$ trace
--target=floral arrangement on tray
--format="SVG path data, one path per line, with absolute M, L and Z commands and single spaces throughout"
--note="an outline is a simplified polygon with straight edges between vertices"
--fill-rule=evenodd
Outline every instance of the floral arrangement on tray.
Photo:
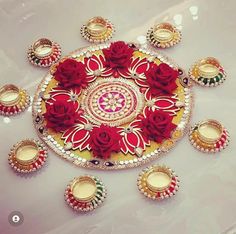
M 161 152 L 168 151 L 183 134 L 189 119 L 191 107 L 191 91 L 188 79 L 180 68 L 158 53 L 140 48 L 136 45 L 119 41 L 114 43 L 88 47 L 74 52 L 69 56 L 64 58 L 56 64 L 52 66 L 50 72 L 41 83 L 35 96 L 33 109 L 33 113 L 36 127 L 41 138 L 60 155 L 78 165 L 106 169 L 116 169 L 136 166 L 151 159 L 156 158 Z

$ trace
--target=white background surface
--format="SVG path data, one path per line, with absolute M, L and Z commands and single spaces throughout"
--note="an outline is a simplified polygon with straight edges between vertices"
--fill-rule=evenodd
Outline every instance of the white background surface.
M 16 234 L 69 234 L 74 233 L 85 234 L 144 234 L 168 233 L 197 234 L 236 233 L 228 230 L 233 228 L 236 223 L 236 172 L 235 145 L 236 129 L 235 125 L 236 115 L 235 107 L 236 89 L 235 43 L 236 39 L 236 1 L 204 0 L 188 1 L 174 0 L 170 1 L 150 0 L 121 0 L 117 1 L 101 0 L 40 0 L 0 0 L 0 84 L 13 83 L 27 89 L 32 97 L 38 84 L 47 71 L 30 65 L 27 60 L 26 53 L 28 46 L 35 40 L 41 37 L 47 37 L 56 41 L 61 45 L 64 55 L 75 49 L 89 44 L 80 37 L 80 26 L 91 17 L 98 15 L 108 18 L 114 23 L 117 29 L 114 40 L 137 41 L 137 37 L 145 35 L 147 30 L 156 22 L 167 21 L 175 24 L 182 29 L 183 39 L 180 44 L 163 52 L 171 57 L 182 67 L 187 70 L 197 59 L 208 56 L 214 56 L 222 62 L 228 74 L 228 79 L 224 84 L 216 88 L 208 88 L 194 87 L 195 101 L 192 123 L 208 118 L 214 118 L 222 122 L 229 130 L 231 134 L 231 144 L 226 150 L 219 154 L 213 155 L 206 155 L 195 150 L 190 144 L 186 136 L 170 153 L 156 161 L 156 163 L 166 164 L 176 171 L 181 180 L 180 189 L 176 196 L 171 199 L 160 202 L 150 201 L 138 192 L 136 182 L 139 171 L 148 165 L 134 169 L 119 171 L 94 171 L 78 168 L 60 158 L 50 151 L 47 165 L 40 171 L 30 177 L 19 177 L 9 167 L 7 161 L 8 152 L 12 145 L 23 138 L 32 137 L 38 138 L 32 123 L 31 110 L 16 117 L 6 118 L 0 117 L 0 234 Z M 72 211 L 64 201 L 63 193 L 66 185 L 73 177 L 87 173 L 99 176 L 107 186 L 108 196 L 102 207 L 91 213 L 85 214 L 78 214 Z M 9 213 L 16 210 L 22 212 L 25 219 L 23 224 L 18 227 L 12 227 L 7 220 Z

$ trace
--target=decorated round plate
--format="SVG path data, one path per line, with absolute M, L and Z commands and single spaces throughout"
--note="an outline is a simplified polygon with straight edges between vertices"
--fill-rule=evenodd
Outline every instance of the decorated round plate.
M 191 109 L 191 90 L 189 80 L 185 75 L 184 71 L 169 59 L 153 50 L 140 48 L 139 45 L 119 41 L 108 44 L 95 45 L 77 50 L 51 67 L 50 71 L 40 84 L 34 98 L 33 109 L 34 123 L 40 137 L 60 156 L 77 165 L 89 168 L 110 169 L 118 169 L 135 167 L 154 159 L 158 158 L 161 153 L 169 151 L 184 134 L 189 121 Z

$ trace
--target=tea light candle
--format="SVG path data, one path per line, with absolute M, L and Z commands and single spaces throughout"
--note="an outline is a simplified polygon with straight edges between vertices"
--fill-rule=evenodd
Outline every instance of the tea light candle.
M 43 38 L 38 40 L 33 44 L 33 49 L 35 56 L 39 58 L 43 58 L 49 56 L 53 51 L 52 45 L 53 45 L 52 41 L 48 40 L 50 39 Z
M 19 88 L 14 85 L 4 85 L 0 90 L 0 103 L 5 106 L 12 106 L 17 104 L 18 103 L 20 99 Z
M 221 84 L 225 81 L 226 77 L 226 73 L 224 69 L 220 63 L 216 58 L 212 57 L 208 57 L 201 59 L 193 64 L 189 71 L 189 77 L 194 81 L 202 86 L 214 87 Z
M 218 152 L 224 149 L 229 143 L 229 134 L 227 130 L 221 123 L 217 121 L 212 119 L 207 119 L 209 120 L 202 121 L 194 125 L 190 130 L 189 139 L 192 145 L 197 149 L 203 152 L 209 153 L 213 153 Z
M 180 42 L 181 38 L 181 32 L 173 25 L 169 23 L 165 22 L 162 23 L 154 25 L 152 28 L 151 27 L 147 33 L 147 39 L 153 46 L 161 48 L 168 48 Z
M 26 140 L 21 143 L 16 150 L 15 156 L 18 162 L 22 164 L 29 164 L 37 160 L 38 154 L 38 147 L 34 142 Z
M 106 20 L 101 17 L 95 17 L 91 19 L 90 19 L 87 24 L 87 29 L 90 34 L 90 35 L 95 36 L 100 36 L 106 33 L 107 29 L 106 24 L 107 24 Z
M 87 212 L 95 209 L 102 204 L 106 196 L 106 190 L 101 180 L 94 176 L 86 175 L 72 179 L 66 188 L 65 193 L 65 200 L 71 208 L 72 208 L 77 211 Z
M 149 174 L 147 178 L 147 184 L 150 189 L 154 191 L 161 191 L 169 187 L 169 186 L 171 182 L 171 178 L 167 173 L 159 171 L 154 171 Z
M 110 39 L 111 39 L 112 36 L 114 32 L 114 27 L 112 23 L 108 20 L 103 18 L 103 17 L 98 16 L 90 19 L 81 27 L 81 34 L 84 38 L 90 42 L 98 43 L 102 43 Z
M 90 201 L 94 196 L 97 190 L 95 181 L 90 177 L 86 176 L 82 176 L 84 177 L 79 177 L 78 180 L 77 180 L 72 184 L 72 188 L 71 188 L 73 196 L 78 200 L 81 201 Z
M 154 165 L 152 166 L 147 168 L 142 171 L 139 175 L 137 183 L 139 191 L 142 193 L 147 197 L 154 200 L 161 200 L 166 198 L 171 197 L 178 191 L 179 185 L 179 181 L 173 170 L 172 170 L 168 167 L 164 165 Z
M 198 130 L 199 138 L 204 141 L 208 143 L 208 142 L 210 143 L 218 141 L 221 137 L 223 129 L 221 124 L 218 122 L 214 120 L 208 120 L 203 122 L 199 124 Z
M 214 64 L 202 64 L 204 65 L 200 65 L 199 68 L 199 73 L 202 77 L 207 78 L 212 78 L 218 75 L 219 71 L 219 68 L 218 67 L 213 65 Z
M 173 32 L 167 29 L 163 29 L 161 28 L 154 31 L 154 36 L 158 41 L 163 42 L 168 42 L 172 40 L 173 36 Z
M 46 161 L 47 155 L 47 150 L 44 144 L 38 141 L 39 140 L 29 139 L 25 139 L 13 145 L 13 146 L 9 154 L 8 160 L 11 167 L 16 171 L 22 173 L 28 173 L 33 172 L 39 169 L 43 166 Z

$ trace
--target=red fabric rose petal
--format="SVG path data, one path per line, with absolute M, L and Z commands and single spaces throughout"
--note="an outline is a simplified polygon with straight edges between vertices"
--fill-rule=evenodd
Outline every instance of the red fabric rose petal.
M 78 87 L 83 88 L 87 87 L 87 82 L 88 84 L 86 71 L 85 69 L 85 65 L 81 62 L 76 61 L 75 59 L 71 59 L 69 58 L 60 63 L 59 64 L 56 69 L 56 71 L 54 74 L 55 78 L 59 83 L 59 85 L 65 88 L 70 88 L 75 86 Z
M 75 124 L 79 115 L 76 111 L 75 107 L 72 102 L 68 102 L 65 100 L 61 100 L 54 102 L 53 105 L 46 105 L 46 113 L 44 113 L 44 117 L 47 121 L 46 126 L 47 128 L 51 128 L 58 132 L 63 131 L 64 131 L 69 128 Z
M 146 117 L 142 117 L 141 122 L 141 126 L 143 133 L 149 140 L 153 140 L 158 143 L 162 143 L 165 140 L 171 137 L 171 133 L 177 126 L 174 124 L 172 122 L 173 117 L 172 117 L 167 113 L 163 111 L 159 110 L 151 111 L 153 110 L 147 110 L 146 113 Z
M 133 49 L 128 46 L 125 42 L 121 41 L 116 41 L 118 42 L 111 43 L 110 47 L 107 49 L 103 49 L 103 53 L 105 57 L 106 61 L 106 66 L 113 69 L 114 73 L 118 71 L 122 73 L 123 72 L 127 72 L 128 70 L 128 68 L 131 62 L 131 58 L 133 54 Z
M 90 134 L 90 144 L 92 152 L 94 157 L 100 157 L 98 158 L 108 159 L 110 156 L 112 152 L 118 152 L 120 149 L 119 141 L 120 143 L 121 138 L 120 134 L 118 132 L 119 128 L 107 126 L 103 124 L 99 126 L 101 127 L 94 127 L 92 130 Z
M 148 84 L 150 88 L 149 89 L 152 96 L 162 96 L 169 95 L 173 94 L 173 92 L 177 87 L 176 80 L 178 76 L 178 71 L 171 68 L 168 64 L 162 63 L 159 66 L 155 64 L 152 65 L 149 70 L 145 72 L 147 83 Z

